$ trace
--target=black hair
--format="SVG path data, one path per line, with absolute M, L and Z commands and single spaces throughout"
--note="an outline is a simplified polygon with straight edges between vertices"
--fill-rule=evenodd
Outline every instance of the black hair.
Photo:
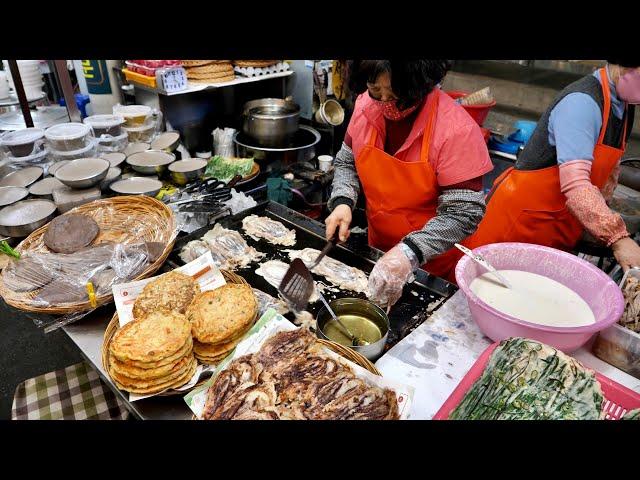
M 352 91 L 359 94 L 367 89 L 367 82 L 374 83 L 380 74 L 388 72 L 391 78 L 391 87 L 394 93 L 398 98 L 398 108 L 402 109 L 410 107 L 422 101 L 444 77 L 451 67 L 451 62 L 447 60 L 413 60 L 409 61 L 391 60 L 353 60 L 351 68 L 353 74 L 350 82 Z

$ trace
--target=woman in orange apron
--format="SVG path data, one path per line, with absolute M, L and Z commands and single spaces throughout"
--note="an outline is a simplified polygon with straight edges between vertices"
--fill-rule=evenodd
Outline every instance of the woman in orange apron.
M 365 193 L 369 244 L 387 252 L 376 264 L 370 276 L 369 285 L 372 300 L 382 305 L 393 305 L 401 295 L 403 286 L 420 265 L 434 275 L 443 276 L 449 264 L 445 252 L 476 230 L 485 208 L 482 190 L 482 176 L 493 168 L 479 127 L 463 109 L 437 87 L 447 70 L 447 62 L 432 60 L 397 62 L 384 60 L 363 62 L 359 72 L 366 79 L 367 92 L 358 97 L 342 148 L 336 157 L 332 196 L 328 204 L 332 212 L 326 220 L 328 239 L 337 232 L 341 240 L 346 240 L 360 184 Z
M 497 178 L 487 198 L 487 211 L 476 233 L 462 243 L 471 248 L 498 242 L 522 242 L 538 244 L 569 251 L 574 248 L 585 230 L 600 243 L 611 247 L 615 257 L 624 270 L 634 266 L 640 266 L 640 247 L 630 238 L 621 216 L 610 210 L 605 202 L 611 198 L 617 182 L 619 166 L 633 122 L 634 104 L 640 103 L 640 62 L 616 61 L 565 88 L 557 97 L 538 123 L 537 128 L 518 159 L 515 168 L 510 168 Z M 448 257 L 450 277 L 461 254 L 453 253 Z M 565 125 L 555 117 L 562 117 L 564 109 L 567 113 L 564 119 L 571 118 L 572 125 Z M 590 144 L 580 147 L 576 142 L 591 135 Z M 581 148 L 584 154 L 575 153 Z

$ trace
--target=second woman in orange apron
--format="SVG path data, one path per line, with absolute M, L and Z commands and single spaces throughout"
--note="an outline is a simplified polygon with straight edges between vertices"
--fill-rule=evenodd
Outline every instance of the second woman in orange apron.
M 620 215 L 610 210 L 605 202 L 611 199 L 616 184 L 620 162 L 633 124 L 634 104 L 640 103 L 640 69 L 637 62 L 624 65 L 610 63 L 595 73 L 573 83 L 561 92 L 540 120 L 534 133 L 516 162 L 515 168 L 510 168 L 497 178 L 487 198 L 487 211 L 476 233 L 463 242 L 469 248 L 500 242 L 519 242 L 534 243 L 564 250 L 573 250 L 585 230 L 599 242 L 611 248 L 619 264 L 626 270 L 633 266 L 640 266 L 640 247 L 632 240 Z M 448 258 L 449 278 L 462 254 L 452 253 Z

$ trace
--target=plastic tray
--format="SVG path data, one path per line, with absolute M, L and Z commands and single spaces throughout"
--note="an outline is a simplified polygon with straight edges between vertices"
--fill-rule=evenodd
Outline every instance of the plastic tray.
M 603 409 L 606 413 L 605 419 L 610 420 L 618 420 L 628 411 L 635 409 L 640 408 L 640 394 L 604 376 L 595 371 L 596 378 L 600 382 L 605 399 L 603 405 Z M 481 376 L 493 352 L 500 343 L 496 342 L 488 347 L 477 360 L 432 419 L 437 420 L 444 420 L 448 419 L 449 415 L 461 401 L 472 386 Z
M 132 71 L 127 68 L 123 68 L 122 71 L 124 74 L 126 79 L 129 81 L 150 87 L 151 88 L 156 88 L 156 78 L 154 75 L 153 77 L 145 75 Z

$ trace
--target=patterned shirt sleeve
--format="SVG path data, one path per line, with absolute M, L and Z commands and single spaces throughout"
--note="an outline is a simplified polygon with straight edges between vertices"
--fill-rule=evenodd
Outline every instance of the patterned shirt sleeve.
M 355 161 L 353 153 L 350 147 L 345 142 L 337 154 L 334 163 L 334 176 L 332 184 L 332 194 L 327 206 L 332 210 L 339 204 L 348 204 L 352 209 L 356 204 L 360 189 L 360 185 L 355 166 Z
M 486 206 L 483 192 L 463 189 L 451 189 L 442 191 L 439 197 L 436 216 L 429 220 L 421 230 L 408 234 L 403 240 L 417 255 L 421 265 L 425 263 L 432 258 L 452 248 L 454 244 L 460 242 L 475 232 L 484 215 Z

